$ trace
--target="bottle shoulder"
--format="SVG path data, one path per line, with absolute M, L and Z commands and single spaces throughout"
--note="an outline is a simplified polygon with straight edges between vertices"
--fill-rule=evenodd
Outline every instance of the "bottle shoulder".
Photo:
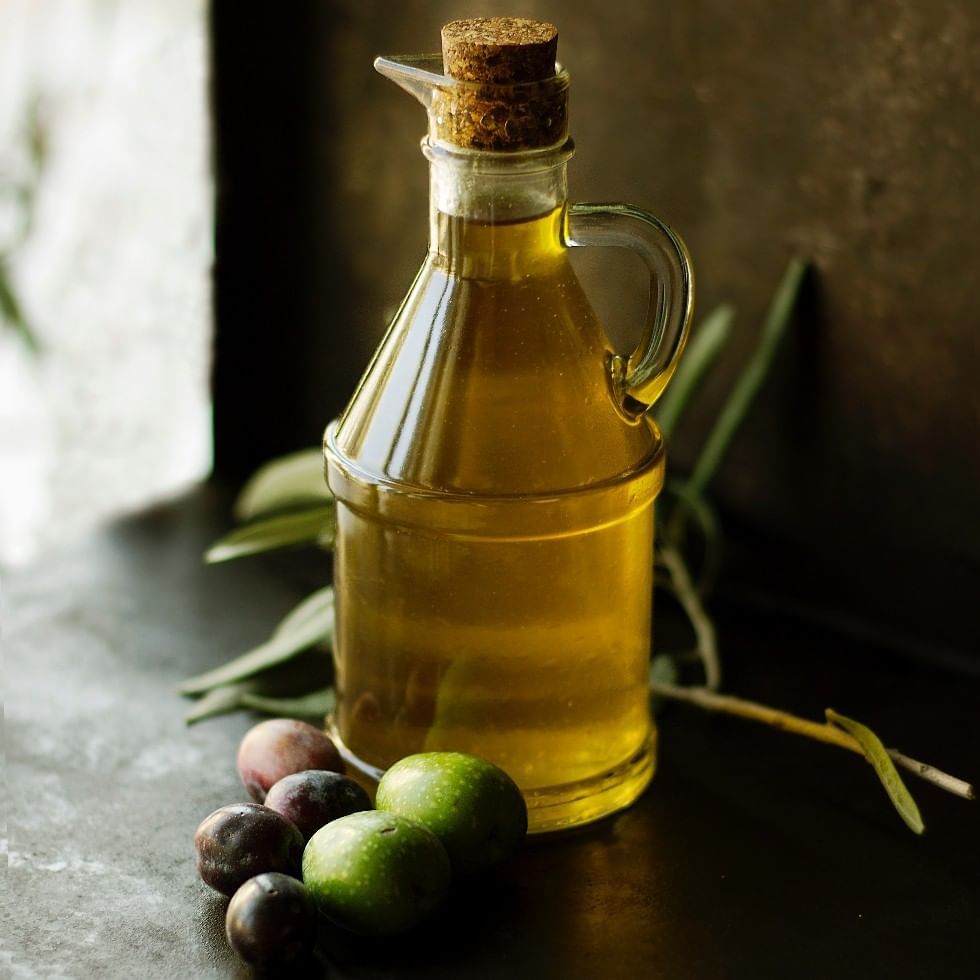
M 543 494 L 579 490 L 628 476 L 662 453 L 660 432 L 650 419 L 628 420 L 617 409 L 608 374 L 609 344 L 566 258 L 540 273 L 493 279 L 458 277 L 428 259 L 334 432 L 332 453 L 368 478 L 437 492 L 498 495 Z

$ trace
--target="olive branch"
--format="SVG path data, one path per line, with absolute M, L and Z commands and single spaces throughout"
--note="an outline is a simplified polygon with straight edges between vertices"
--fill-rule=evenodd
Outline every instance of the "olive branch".
M 863 755 L 872 766 L 899 815 L 914 833 L 922 833 L 925 827 L 917 805 L 898 772 L 899 767 L 963 799 L 976 798 L 972 784 L 886 746 L 868 727 L 827 707 L 820 723 L 722 692 L 722 668 L 717 630 L 706 606 L 720 563 L 721 532 L 719 519 L 707 495 L 708 488 L 765 379 L 790 322 L 807 269 L 805 261 L 791 260 L 763 321 L 756 346 L 718 414 L 691 473 L 684 480 L 668 482 L 658 516 L 655 556 L 655 587 L 672 595 L 690 624 L 694 644 L 688 651 L 656 654 L 650 664 L 649 683 L 656 710 L 666 699 L 759 722 Z M 187 718 L 188 724 L 238 709 L 305 718 L 321 718 L 336 705 L 332 686 L 309 690 L 309 677 L 331 677 L 335 595 L 328 586 L 307 597 L 280 622 L 267 641 L 215 669 L 184 681 L 177 690 L 197 699 Z M 212 545 L 204 557 L 214 563 L 280 549 L 311 545 L 330 550 L 335 535 L 335 502 L 324 482 L 322 452 L 306 450 L 267 463 L 250 478 L 235 502 L 234 513 L 240 525 Z M 718 360 L 730 337 L 736 311 L 726 303 L 709 314 L 696 330 L 673 381 L 657 410 L 657 422 L 666 437 L 671 436 L 703 379 Z M 698 663 L 704 681 L 696 685 L 680 684 L 682 669 L 691 662 Z M 692 536 L 701 540 L 699 567 L 690 558 Z

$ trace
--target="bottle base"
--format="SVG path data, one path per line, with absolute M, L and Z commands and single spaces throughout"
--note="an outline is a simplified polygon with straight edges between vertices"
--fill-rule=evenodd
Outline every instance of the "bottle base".
M 613 768 L 582 781 L 524 791 L 524 795 L 528 808 L 529 834 L 548 833 L 582 826 L 594 822 L 628 807 L 638 799 L 650 782 L 654 774 L 656 757 L 656 734 L 652 733 L 632 756 Z
M 576 828 L 596 821 L 628 807 L 638 799 L 654 776 L 656 755 L 656 734 L 654 730 L 633 755 L 615 767 L 584 780 L 523 791 L 528 810 L 528 834 L 541 834 Z M 359 758 L 344 743 L 332 718 L 327 718 L 327 730 L 349 768 L 352 776 L 373 792 L 384 771 Z

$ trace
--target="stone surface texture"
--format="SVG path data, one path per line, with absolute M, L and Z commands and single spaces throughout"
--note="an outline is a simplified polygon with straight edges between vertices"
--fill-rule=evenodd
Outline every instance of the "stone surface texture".
M 580 833 L 528 843 L 512 862 L 469 882 L 457 882 L 444 912 L 409 937 L 368 941 L 323 928 L 318 961 L 291 975 L 339 978 L 525 978 L 702 980 L 889 977 L 957 980 L 972 975 L 980 950 L 975 922 L 980 900 L 980 853 L 976 846 L 976 806 L 914 783 L 929 830 L 919 839 L 902 826 L 865 763 L 848 753 L 740 722 L 676 708 L 661 718 L 660 767 L 650 790 L 635 808 Z M 235 775 L 235 747 L 254 718 L 236 714 L 185 729 L 175 683 L 263 639 L 279 616 L 327 573 L 296 555 L 206 568 L 199 560 L 203 547 L 227 526 L 228 497 L 209 491 L 120 524 L 96 539 L 11 579 L 4 603 L 8 857 L 4 903 L 4 976 L 27 978 L 170 978 L 245 977 L 223 936 L 224 900 L 196 879 L 192 839 L 197 823 L 215 807 L 247 798 Z M 906 751 L 972 778 L 977 776 L 976 683 L 766 622 L 726 619 L 728 686 L 740 693 L 817 717 L 827 704 L 872 725 Z

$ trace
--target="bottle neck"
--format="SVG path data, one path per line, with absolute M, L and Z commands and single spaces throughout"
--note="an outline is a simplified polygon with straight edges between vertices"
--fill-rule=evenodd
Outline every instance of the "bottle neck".
M 560 237 L 562 216 L 567 199 L 567 163 L 573 152 L 571 141 L 562 146 L 522 153 L 491 153 L 460 150 L 424 140 L 422 149 L 430 163 L 430 260 L 456 274 L 496 278 L 534 274 L 536 264 L 556 257 L 561 252 Z

